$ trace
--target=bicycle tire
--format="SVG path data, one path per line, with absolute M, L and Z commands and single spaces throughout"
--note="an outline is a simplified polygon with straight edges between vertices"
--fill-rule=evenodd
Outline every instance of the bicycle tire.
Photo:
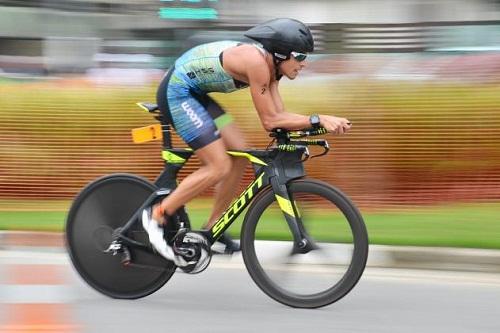
M 133 214 L 156 189 L 152 183 L 140 177 L 129 174 L 112 174 L 98 179 L 87 185 L 76 197 L 69 211 L 65 229 L 66 245 L 73 265 L 81 277 L 92 287 L 101 293 L 113 298 L 126 299 L 135 299 L 147 296 L 162 287 L 171 277 L 175 270 L 175 265 L 160 256 L 130 247 L 129 248 L 134 263 L 141 263 L 143 267 L 133 266 L 124 266 L 121 262 L 121 256 L 102 252 L 110 244 L 112 231 L 124 225 Z M 142 226 L 139 222 L 126 234 L 130 237 L 147 243 L 147 234 L 142 230 Z M 149 269 L 144 267 L 163 267 L 164 269 Z
M 272 280 L 259 261 L 255 247 L 255 238 L 256 228 L 263 214 L 276 200 L 271 187 L 264 189 L 250 206 L 243 223 L 241 233 L 242 254 L 246 268 L 254 281 L 261 290 L 276 301 L 289 306 L 299 308 L 318 308 L 334 303 L 349 293 L 359 280 L 365 268 L 368 254 L 368 237 L 365 225 L 361 215 L 353 203 L 341 191 L 327 183 L 317 180 L 305 178 L 291 181 L 288 185 L 288 191 L 293 197 L 295 193 L 310 193 L 322 197 L 335 205 L 348 221 L 353 236 L 354 248 L 352 252 L 352 258 L 345 273 L 338 282 L 326 290 L 317 293 L 306 295 L 294 293 L 284 289 Z

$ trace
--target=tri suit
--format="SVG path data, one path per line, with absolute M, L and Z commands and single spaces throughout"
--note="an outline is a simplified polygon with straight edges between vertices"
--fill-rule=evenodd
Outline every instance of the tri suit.
M 219 130 L 232 121 L 229 115 L 207 94 L 211 92 L 228 93 L 248 87 L 246 83 L 234 79 L 223 69 L 223 52 L 227 49 L 241 44 L 241 42 L 233 41 L 220 41 L 197 46 L 189 50 L 177 59 L 173 67 L 167 72 L 160 85 L 157 92 L 157 102 L 165 120 L 172 124 L 176 131 L 187 144 L 194 150 L 201 148 L 220 138 Z M 256 45 L 262 52 L 266 52 Z

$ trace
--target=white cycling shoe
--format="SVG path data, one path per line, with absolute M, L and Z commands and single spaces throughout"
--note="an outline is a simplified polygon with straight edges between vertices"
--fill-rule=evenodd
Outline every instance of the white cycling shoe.
M 143 210 L 142 215 L 142 224 L 149 237 L 149 240 L 155 250 L 166 259 L 174 262 L 176 266 L 180 267 L 184 267 L 194 263 L 195 262 L 187 262 L 182 256 L 176 255 L 171 247 L 167 243 L 164 238 L 164 230 L 152 216 L 152 211 L 151 207 L 150 207 Z

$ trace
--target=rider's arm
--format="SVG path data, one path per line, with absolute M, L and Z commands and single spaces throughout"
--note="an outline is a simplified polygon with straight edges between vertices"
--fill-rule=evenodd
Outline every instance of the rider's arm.
M 273 80 L 270 84 L 270 91 L 275 105 L 278 112 L 285 112 L 285 110 L 283 102 L 279 92 L 278 86 L 279 82 L 278 80 Z
M 282 128 L 290 130 L 296 130 L 311 127 L 310 121 L 308 116 L 291 113 L 285 111 L 279 95 L 277 83 L 273 83 L 266 61 L 257 54 L 249 58 L 245 65 L 245 73 L 249 83 L 252 98 L 264 128 L 268 131 L 277 128 Z M 330 132 L 342 134 L 351 128 L 348 119 L 325 115 L 320 115 L 320 125 L 325 128 Z M 272 90 L 276 93 L 273 99 Z
M 295 130 L 310 127 L 309 117 L 302 115 L 285 112 L 283 109 L 279 110 L 280 105 L 276 105 L 271 92 L 271 80 L 270 73 L 265 62 L 261 59 L 256 58 L 256 59 L 250 61 L 247 68 L 247 76 L 249 80 L 251 94 L 254 104 L 264 128 L 268 131 L 270 131 L 275 128 L 282 128 L 291 130 Z

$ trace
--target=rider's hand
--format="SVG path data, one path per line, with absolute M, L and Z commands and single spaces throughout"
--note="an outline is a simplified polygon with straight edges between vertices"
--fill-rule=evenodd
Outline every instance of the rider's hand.
M 320 125 L 325 128 L 328 132 L 335 134 L 343 134 L 347 132 L 351 127 L 351 123 L 348 119 L 332 116 L 324 115 L 320 115 Z

